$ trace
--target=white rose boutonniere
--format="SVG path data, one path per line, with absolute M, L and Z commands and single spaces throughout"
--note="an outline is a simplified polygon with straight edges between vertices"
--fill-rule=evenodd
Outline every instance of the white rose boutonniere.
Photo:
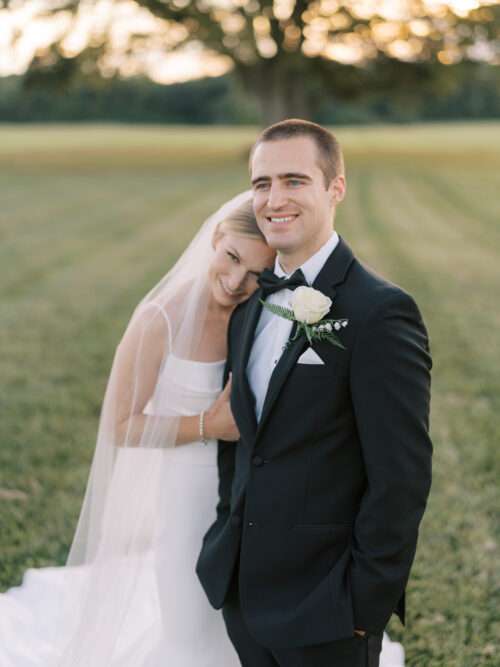
M 292 307 L 294 317 L 297 321 L 309 324 L 314 324 L 323 318 L 329 311 L 332 305 L 332 300 L 321 292 L 310 287 L 300 286 L 294 290 L 290 304 Z
M 345 347 L 334 332 L 346 327 L 348 323 L 348 319 L 321 319 L 331 310 L 332 300 L 321 292 L 311 287 L 301 286 L 295 289 L 290 305 L 291 309 L 261 301 L 264 307 L 274 314 L 292 321 L 297 322 L 297 330 L 291 341 L 295 340 L 303 333 L 311 345 L 314 340 L 325 340 L 343 349 Z

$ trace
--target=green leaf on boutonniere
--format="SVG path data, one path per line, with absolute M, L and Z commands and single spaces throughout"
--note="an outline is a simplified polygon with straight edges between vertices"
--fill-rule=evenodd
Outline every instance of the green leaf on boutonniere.
M 275 304 L 265 302 L 261 298 L 260 302 L 264 307 L 274 314 L 289 320 L 291 321 L 295 321 L 294 314 L 292 310 Z

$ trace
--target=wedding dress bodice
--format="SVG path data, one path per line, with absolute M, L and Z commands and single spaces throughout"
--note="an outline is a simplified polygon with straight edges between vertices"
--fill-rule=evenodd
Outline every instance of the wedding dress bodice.
M 144 414 L 193 416 L 200 414 L 202 410 L 206 410 L 214 403 L 221 391 L 225 360 L 211 362 L 184 360 L 170 353 L 160 371 L 156 389 L 151 399 L 143 410 Z M 215 440 L 209 440 L 206 445 L 200 441 L 176 447 L 169 450 L 170 455 L 177 460 L 191 463 L 208 464 L 216 464 L 217 456 L 217 444 Z M 158 397 L 168 393 L 168 407 L 161 404 Z M 169 385 L 167 393 L 165 390 L 165 382 Z

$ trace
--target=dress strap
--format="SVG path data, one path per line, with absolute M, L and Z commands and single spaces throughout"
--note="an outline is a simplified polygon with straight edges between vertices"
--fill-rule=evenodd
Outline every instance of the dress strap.
M 172 349 L 172 331 L 170 319 L 164 307 L 159 303 L 155 301 L 151 301 L 144 307 L 147 308 L 152 307 L 159 311 L 163 317 L 166 323 L 167 328 L 168 342 L 168 348 L 170 352 Z

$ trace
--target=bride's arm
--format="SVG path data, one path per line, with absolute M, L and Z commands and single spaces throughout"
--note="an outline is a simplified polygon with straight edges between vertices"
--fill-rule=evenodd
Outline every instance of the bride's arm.
M 153 394 L 157 383 L 162 361 L 168 353 L 166 342 L 168 338 L 168 321 L 157 311 L 151 311 L 139 317 L 127 330 L 118 347 L 115 361 L 116 367 L 116 421 L 115 428 L 117 446 L 140 446 L 149 416 L 142 413 Z M 169 418 L 165 417 L 155 417 L 155 443 L 149 443 L 156 447 L 171 447 L 194 442 L 200 440 L 200 415 Z M 230 382 L 217 400 L 207 412 L 205 418 L 205 438 L 213 439 L 237 440 L 239 436 L 229 406 Z
M 130 324 L 117 348 L 114 364 L 116 371 L 115 385 L 116 399 L 115 424 L 115 445 L 138 447 L 142 444 L 144 431 L 149 417 L 142 412 L 153 395 L 157 382 L 162 361 L 168 352 L 166 341 L 169 340 L 168 322 L 159 309 L 148 306 Z M 173 421 L 167 417 L 157 421 L 159 426 L 166 436 L 173 428 Z M 173 447 L 175 443 L 165 442 L 155 446 Z

